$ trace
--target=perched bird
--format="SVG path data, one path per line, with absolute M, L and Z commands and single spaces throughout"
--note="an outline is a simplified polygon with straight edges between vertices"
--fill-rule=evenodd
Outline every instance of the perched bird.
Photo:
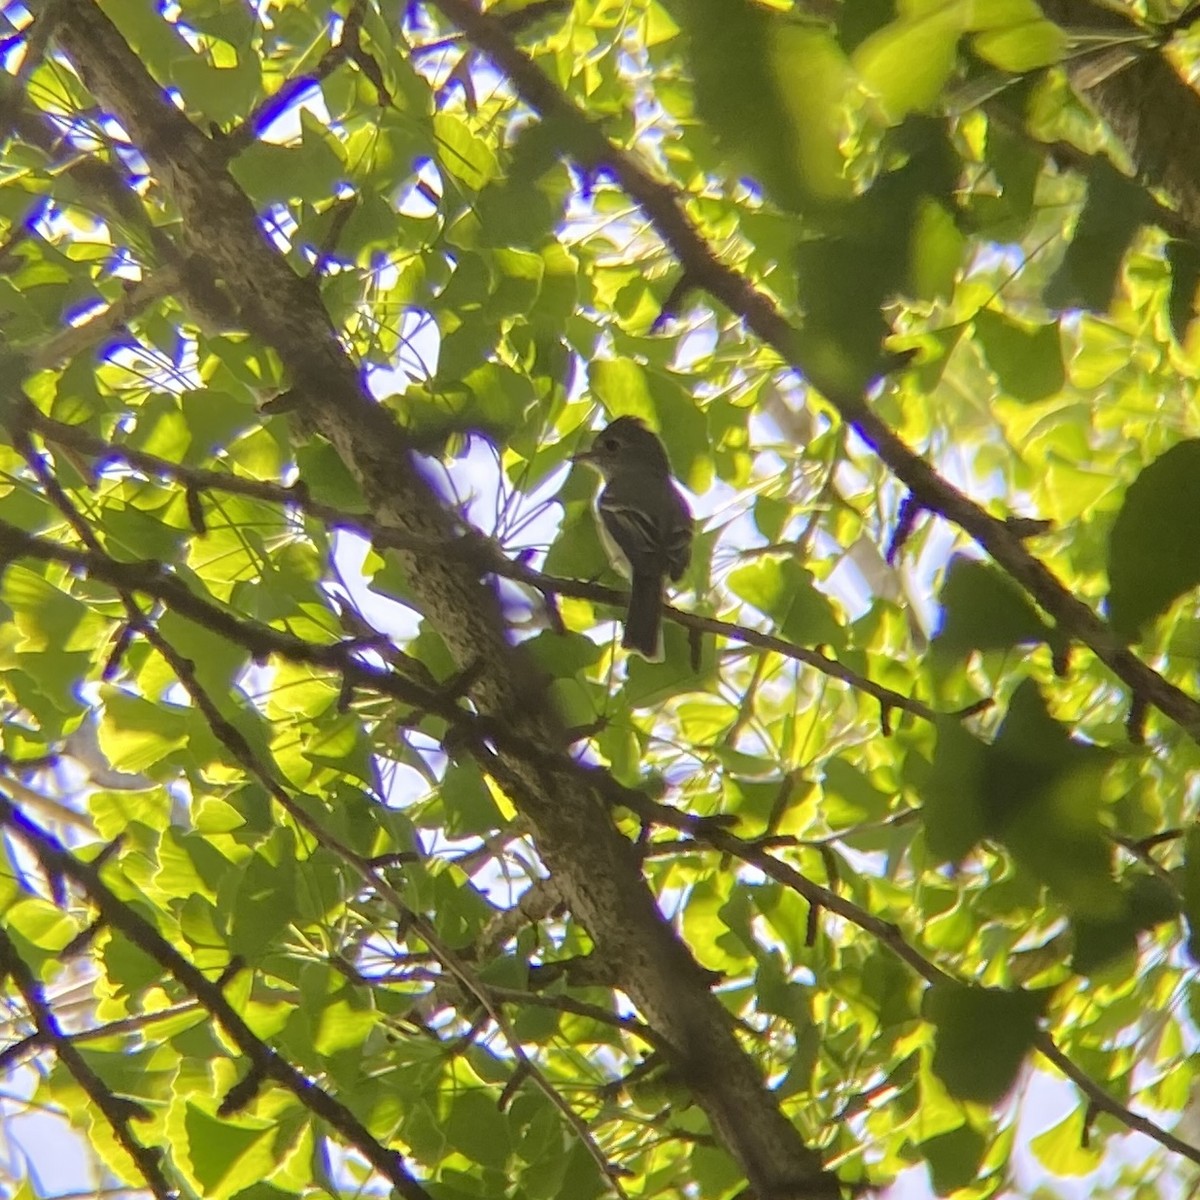
M 665 579 L 680 580 L 690 560 L 693 525 L 691 510 L 674 482 L 666 451 L 660 439 L 635 417 L 625 416 L 616 419 L 596 437 L 590 449 L 575 455 L 573 461 L 593 466 L 606 481 L 596 500 L 601 536 L 612 564 L 630 580 L 630 593 L 622 645 L 651 661 L 662 660 L 661 623 Z

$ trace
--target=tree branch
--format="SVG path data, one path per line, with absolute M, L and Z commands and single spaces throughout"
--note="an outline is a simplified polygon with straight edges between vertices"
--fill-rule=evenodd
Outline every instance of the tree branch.
M 91 1067 L 71 1039 L 63 1033 L 38 981 L 4 930 L 0 926 L 0 970 L 11 978 L 23 998 L 42 1044 L 52 1049 L 111 1127 L 118 1142 L 134 1162 L 156 1200 L 177 1200 L 180 1191 L 168 1181 L 162 1169 L 160 1150 L 144 1146 L 133 1134 L 130 1125 L 132 1120 L 145 1119 L 150 1115 L 142 1105 L 118 1095 L 108 1088 Z
M 1066 64 L 1067 74 L 1077 91 L 1092 105 L 1127 152 L 1139 176 L 1165 193 L 1193 232 L 1200 229 L 1200 98 L 1176 67 L 1164 47 L 1144 51 L 1122 68 L 1094 81 L 1089 72 L 1089 59 Z M 1147 29 L 1117 7 L 1088 0 L 1042 0 L 1041 5 L 1048 18 L 1063 26 L 1111 30 L 1116 38 L 1147 33 Z
M 544 119 L 553 119 L 570 132 L 571 151 L 588 167 L 604 166 L 642 210 L 690 280 L 728 308 L 781 357 L 807 377 L 926 509 L 956 523 L 1025 589 L 1068 635 L 1083 642 L 1139 697 L 1158 708 L 1195 740 L 1200 741 L 1200 704 L 1136 657 L 1098 616 L 1061 583 L 1045 564 L 1031 554 L 1003 519 L 992 516 L 944 478 L 868 408 L 864 397 L 847 394 L 829 379 L 815 358 L 807 353 L 803 331 L 792 326 L 771 298 L 731 265 L 725 264 L 687 216 L 674 188 L 656 178 L 629 153 L 612 143 L 597 124 L 572 102 L 512 40 L 502 26 L 467 0 L 430 1 L 509 77 L 522 100 Z
M 215 491 L 246 496 L 297 510 L 322 521 L 328 527 L 357 534 L 381 549 L 434 550 L 460 557 L 484 571 L 530 586 L 544 595 L 577 597 L 623 609 L 629 600 L 625 592 L 599 584 L 548 575 L 506 555 L 495 541 L 465 523 L 452 541 L 435 544 L 385 526 L 367 513 L 351 513 L 314 501 L 302 484 L 286 485 L 240 477 L 218 471 L 180 465 L 144 451 L 107 442 L 80 427 L 60 423 L 28 405 L 26 414 L 30 425 L 48 441 L 108 463 L 121 462 L 149 476 L 176 480 L 192 491 Z M 830 656 L 742 624 L 696 614 L 667 605 L 663 617 L 680 626 L 770 651 L 816 670 L 878 700 L 883 711 L 904 711 L 926 720 L 974 715 L 991 702 L 986 700 L 954 713 L 939 713 L 923 702 L 877 683 Z
M 152 303 L 178 290 L 181 285 L 180 274 L 174 267 L 165 267 L 127 288 L 118 299 L 80 324 L 66 327 L 52 338 L 36 347 L 29 356 L 28 368 L 32 370 L 50 369 L 61 365 L 120 329 Z
M 808 879 L 794 868 L 758 847 L 721 831 L 708 829 L 698 837 L 720 851 L 757 867 L 771 878 L 800 895 L 815 907 L 826 909 L 873 936 L 917 974 L 931 984 L 958 982 L 908 942 L 899 926 L 876 916 L 834 891 Z M 1038 1030 L 1033 1044 L 1062 1074 L 1077 1085 L 1093 1106 L 1113 1116 L 1128 1128 L 1149 1137 L 1167 1149 L 1200 1164 L 1200 1148 L 1185 1142 L 1152 1121 L 1118 1102 L 1060 1049 L 1049 1030 Z
M 217 738 L 231 754 L 297 824 L 351 868 L 389 904 L 399 918 L 425 941 L 445 968 L 477 1002 L 501 1031 L 517 1064 L 515 1078 L 532 1080 L 562 1115 L 596 1163 L 602 1179 L 620 1200 L 627 1199 L 617 1174 L 598 1145 L 586 1123 L 526 1053 L 498 1003 L 492 999 L 489 989 L 474 975 L 461 956 L 452 951 L 423 916 L 410 908 L 385 878 L 376 869 L 309 814 L 284 788 L 273 765 L 261 760 L 241 731 L 228 719 L 200 681 L 193 663 L 179 654 L 144 613 L 129 589 L 119 590 L 129 621 L 129 627 L 145 638 L 169 666 Z M 13 441 L 48 495 L 83 541 L 95 561 L 118 565 L 104 554 L 101 544 L 29 440 L 28 434 L 18 429 Z M 245 1102 L 255 1089 L 256 1075 L 252 1070 L 226 1099 L 225 1104 Z
M 49 873 L 68 880 L 80 888 L 95 905 L 103 919 L 177 979 L 210 1013 L 260 1077 L 274 1081 L 292 1093 L 308 1110 L 331 1126 L 408 1200 L 431 1200 L 429 1194 L 405 1168 L 400 1153 L 385 1148 L 343 1104 L 299 1071 L 253 1033 L 220 990 L 133 908 L 123 902 L 103 883 L 98 867 L 77 857 L 52 835 L 29 819 L 0 790 L 0 823 L 14 833 L 30 850 Z

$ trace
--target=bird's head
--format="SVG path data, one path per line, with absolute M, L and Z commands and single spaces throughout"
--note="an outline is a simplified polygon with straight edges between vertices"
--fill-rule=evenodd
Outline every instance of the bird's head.
M 669 475 L 670 465 L 661 440 L 637 418 L 632 416 L 623 416 L 617 418 L 598 434 L 589 448 L 574 455 L 572 461 L 593 466 L 607 478 L 626 467 L 635 466 L 645 470 L 653 470 L 656 474 Z

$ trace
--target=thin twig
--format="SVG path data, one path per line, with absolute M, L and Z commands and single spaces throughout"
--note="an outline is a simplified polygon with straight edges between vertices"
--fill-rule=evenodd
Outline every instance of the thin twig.
M 120 298 L 78 325 L 68 326 L 34 349 L 29 358 L 29 370 L 41 370 L 55 368 L 100 343 L 104 338 L 117 331 L 155 302 L 178 290 L 180 283 L 179 273 L 174 267 L 164 267 L 147 276 L 127 289 Z
M 332 1127 L 408 1200 L 432 1200 L 429 1194 L 405 1168 L 401 1154 L 384 1147 L 341 1102 L 303 1074 L 254 1033 L 225 997 L 223 992 L 131 906 L 124 902 L 104 883 L 96 866 L 78 857 L 49 832 L 32 821 L 0 789 L 0 824 L 11 830 L 33 852 L 47 871 L 68 879 L 83 890 L 109 925 L 121 931 L 131 942 L 176 978 L 209 1012 L 255 1070 L 288 1090 L 308 1109 Z
M 48 441 L 108 462 L 121 462 L 152 477 L 174 479 L 190 489 L 237 494 L 296 509 L 325 522 L 330 527 L 351 532 L 371 541 L 377 548 L 432 549 L 429 539 L 417 539 L 376 521 L 368 514 L 348 513 L 312 499 L 304 488 L 239 477 L 224 472 L 184 466 L 134 448 L 111 444 L 77 426 L 68 426 L 32 409 L 28 422 Z M 930 721 L 944 715 L 920 700 L 877 683 L 826 654 L 742 624 L 696 614 L 667 605 L 663 617 L 685 628 L 696 630 L 772 652 L 816 670 L 878 700 L 883 705 Z M 460 555 L 478 564 L 481 569 L 529 586 L 546 596 L 568 596 L 623 608 L 628 600 L 624 592 L 600 584 L 551 576 L 507 555 L 495 543 L 477 531 L 464 527 L 461 537 L 451 544 L 440 539 L 439 552 Z
M 168 1181 L 162 1170 L 161 1150 L 143 1145 L 134 1135 L 130 1126 L 131 1120 L 147 1118 L 149 1114 L 142 1105 L 118 1095 L 103 1082 L 70 1039 L 64 1035 L 39 983 L 4 930 L 0 926 L 0 969 L 12 979 L 24 1001 L 43 1045 L 53 1049 L 59 1060 L 87 1095 L 90 1101 L 109 1123 L 118 1142 L 134 1162 L 156 1200 L 178 1200 L 179 1190 Z
M 1200 742 L 1200 704 L 1138 658 L 1094 611 L 1061 583 L 1043 562 L 1029 553 L 1019 536 L 944 478 L 871 410 L 863 396 L 847 393 L 806 349 L 802 330 L 793 326 L 768 294 L 722 259 L 684 210 L 684 196 L 607 137 L 601 125 L 580 108 L 512 39 L 499 22 L 467 0 L 432 0 L 433 4 L 507 75 L 522 100 L 540 116 L 569 131 L 572 153 L 588 168 L 603 166 L 642 209 L 663 243 L 671 250 L 690 279 L 745 322 L 746 326 L 809 379 L 925 508 L 960 526 L 1050 614 L 1064 633 L 1087 644 L 1136 695 L 1159 709 L 1193 739 Z
M 952 976 L 927 958 L 906 940 L 898 925 L 875 916 L 835 891 L 815 883 L 790 866 L 757 847 L 720 831 L 707 831 L 702 838 L 716 849 L 757 867 L 770 877 L 805 898 L 811 904 L 826 909 L 873 936 L 921 977 L 933 985 L 956 982 Z M 1117 1101 L 1060 1049 L 1049 1031 L 1039 1030 L 1034 1040 L 1033 1046 L 1085 1094 L 1091 1104 L 1116 1118 L 1128 1128 L 1149 1137 L 1167 1149 L 1200 1164 L 1200 1149 L 1183 1141 L 1157 1124 Z

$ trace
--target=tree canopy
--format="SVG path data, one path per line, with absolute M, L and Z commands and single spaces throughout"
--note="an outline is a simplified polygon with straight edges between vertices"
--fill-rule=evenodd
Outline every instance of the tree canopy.
M 294 2 L 50 0 L 5 12 L 0 175 L 0 616 L 0 971 L 11 1016 L 3 1063 L 40 1069 L 34 1096 L 82 1130 L 107 1180 L 165 1197 L 272 1200 L 323 1193 L 437 1197 L 837 1197 L 924 1170 L 935 1193 L 991 1196 L 1013 1186 L 1022 1156 L 1048 1179 L 1086 1176 L 1093 1194 L 1156 1195 L 1193 1177 L 1200 1140 L 1181 1123 L 1198 1075 L 1200 420 L 1194 402 L 1200 250 L 1200 109 L 1190 11 L 1160 0 L 1122 10 L 1078 0 L 473 0 Z M 620 650 L 624 585 L 606 564 L 592 510 L 596 480 L 569 462 L 606 421 L 627 414 L 658 430 L 698 515 L 692 563 L 672 597 L 659 665 Z M 1043 1077 L 1064 1081 L 1072 1102 L 1028 1136 L 1027 1099 Z

